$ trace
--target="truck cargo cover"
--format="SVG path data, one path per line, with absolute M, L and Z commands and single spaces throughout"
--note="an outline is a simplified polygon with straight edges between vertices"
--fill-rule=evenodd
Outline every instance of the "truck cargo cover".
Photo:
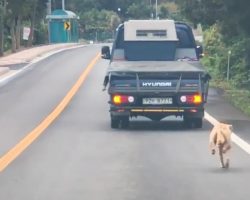
M 183 61 L 133 61 L 113 61 L 115 62 L 111 62 L 109 67 L 108 68 L 107 73 L 114 72 L 195 72 L 206 73 L 202 67 L 201 63 L 198 61 L 187 61 L 189 62 Z

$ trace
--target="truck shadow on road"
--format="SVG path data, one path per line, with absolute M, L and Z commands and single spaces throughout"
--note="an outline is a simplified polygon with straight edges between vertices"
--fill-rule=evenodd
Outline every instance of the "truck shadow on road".
M 156 121 L 138 120 L 135 121 L 131 120 L 128 128 L 126 128 L 126 130 L 137 131 L 187 131 L 200 132 L 198 131 L 204 132 L 209 131 L 212 129 L 212 125 L 208 122 L 205 120 L 204 119 L 203 126 L 202 128 L 195 129 L 197 128 L 188 128 L 182 120 L 170 121 L 162 120 L 164 121 Z

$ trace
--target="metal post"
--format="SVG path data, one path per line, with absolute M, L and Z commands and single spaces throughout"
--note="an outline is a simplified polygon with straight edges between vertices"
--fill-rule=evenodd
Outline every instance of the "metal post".
M 47 15 L 51 15 L 52 11 L 52 7 L 51 0 L 48 0 L 47 5 Z M 50 27 L 51 19 L 48 19 L 48 42 L 50 45 L 51 41 L 51 32 Z
M 62 0 L 62 10 L 65 10 L 65 0 Z
M 51 15 L 52 11 L 52 9 L 51 0 L 48 0 L 47 5 L 47 14 L 50 15 Z
M 2 9 L 2 11 L 0 13 L 0 56 L 3 56 L 4 52 L 4 47 L 3 49 L 4 45 L 4 27 L 3 23 L 4 24 L 5 8 L 5 4 L 4 0 L 2 3 L 0 0 L 0 9 Z
M 118 7 L 117 10 L 117 12 L 119 19 L 120 22 L 123 22 L 124 19 L 123 19 L 121 11 L 122 11 L 120 7 Z
M 231 50 L 229 50 L 228 53 L 228 59 L 227 72 L 227 81 L 229 81 L 230 73 L 230 62 Z
M 158 18 L 158 1 L 156 0 L 155 11 L 155 16 L 157 20 Z

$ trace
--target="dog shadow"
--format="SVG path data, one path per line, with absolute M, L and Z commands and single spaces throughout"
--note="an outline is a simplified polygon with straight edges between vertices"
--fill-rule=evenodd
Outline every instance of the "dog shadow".
M 230 174 L 234 173 L 232 174 L 242 173 L 246 173 L 246 172 L 250 173 L 250 169 L 239 167 L 235 166 L 237 167 L 221 168 L 222 167 L 207 168 L 206 170 L 207 172 L 215 174 L 225 174 L 230 173 Z

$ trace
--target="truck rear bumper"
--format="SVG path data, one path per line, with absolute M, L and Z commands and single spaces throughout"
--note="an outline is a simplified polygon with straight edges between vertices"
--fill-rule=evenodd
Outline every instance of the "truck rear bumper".
M 173 108 L 153 107 L 146 107 L 148 108 L 142 107 L 111 107 L 110 110 L 111 115 L 114 116 L 131 116 L 129 117 L 138 116 L 148 116 L 146 117 L 155 116 L 162 116 L 164 117 L 172 115 L 177 116 L 182 116 L 194 118 L 202 118 L 204 115 L 204 108 L 202 107 L 197 107 Z

